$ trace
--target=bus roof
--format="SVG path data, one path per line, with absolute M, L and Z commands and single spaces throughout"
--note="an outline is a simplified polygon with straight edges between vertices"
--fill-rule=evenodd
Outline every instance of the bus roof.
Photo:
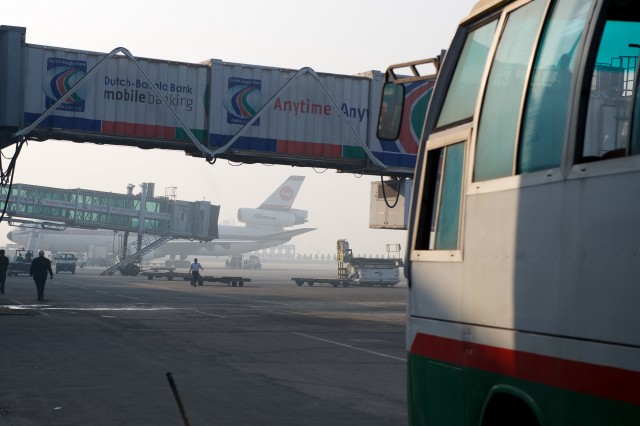
M 514 0 L 479 0 L 472 9 L 468 16 L 461 21 L 461 24 L 463 24 L 470 20 L 475 19 L 479 15 L 483 14 L 490 10 L 497 8 Z

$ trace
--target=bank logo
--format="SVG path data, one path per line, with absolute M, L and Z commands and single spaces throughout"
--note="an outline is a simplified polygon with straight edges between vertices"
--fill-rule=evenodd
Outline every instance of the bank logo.
M 86 75 L 87 66 L 86 61 L 70 60 L 62 58 L 47 58 L 47 68 L 43 83 L 43 90 L 46 97 L 45 102 L 45 107 L 48 108 L 61 98 L 65 98 L 63 102 L 58 108 L 59 110 L 80 112 L 84 112 L 85 106 L 85 99 L 86 89 L 82 87 L 70 96 L 66 96 L 67 92 L 82 78 Z
M 224 106 L 227 111 L 227 122 L 233 124 L 239 124 L 244 125 L 255 115 L 260 108 L 261 104 L 261 80 L 239 78 L 235 77 L 230 77 L 228 81 L 228 88 L 224 100 Z M 253 125 L 259 125 L 259 118 Z

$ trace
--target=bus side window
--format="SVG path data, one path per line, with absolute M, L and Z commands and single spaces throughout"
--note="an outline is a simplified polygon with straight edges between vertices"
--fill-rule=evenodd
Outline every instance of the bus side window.
M 640 154 L 640 109 L 636 74 L 640 49 L 640 17 L 636 9 L 625 3 L 613 2 L 603 29 L 592 74 L 584 135 L 580 162 L 585 162 Z
M 546 3 L 533 1 L 523 5 L 509 13 L 492 63 L 485 90 L 477 133 L 474 174 L 473 181 L 478 182 L 513 175 L 518 123 L 528 67 L 546 8 Z
M 592 7 L 591 3 L 580 0 L 570 0 L 554 4 L 551 16 L 544 31 L 534 64 L 533 73 L 529 81 L 520 137 L 518 161 L 516 169 L 517 173 L 528 173 L 560 166 L 564 143 L 572 81 L 576 67 L 576 51 L 583 36 L 586 19 Z
M 497 20 L 495 19 L 469 32 L 450 85 L 436 125 L 437 128 L 442 128 L 470 120 L 473 116 L 474 111 L 482 80 L 483 72 L 497 26 Z
M 455 250 L 459 248 L 459 230 L 462 190 L 463 169 L 464 161 L 464 141 L 441 148 L 430 150 L 427 157 L 425 192 L 420 211 L 420 226 L 416 243 L 416 250 Z

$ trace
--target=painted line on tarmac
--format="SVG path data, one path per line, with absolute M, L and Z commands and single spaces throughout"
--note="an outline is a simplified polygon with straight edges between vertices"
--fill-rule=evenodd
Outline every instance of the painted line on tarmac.
M 286 306 L 291 306 L 290 303 L 265 300 L 246 297 L 231 296 L 216 294 L 215 297 L 217 297 L 232 300 L 237 300 L 245 302 L 259 303 L 271 305 Z
M 360 351 L 375 355 L 384 357 L 400 361 L 406 362 L 406 359 L 393 356 L 381 353 L 350 345 L 329 340 L 317 337 L 302 333 L 296 332 L 291 333 L 297 335 L 311 339 L 320 341 L 344 347 L 351 349 Z
M 22 304 L 18 305 L 0 305 L 0 308 L 5 308 L 18 311 L 24 310 L 51 311 L 153 311 L 176 310 L 180 308 L 164 307 L 148 307 L 150 308 L 142 307 L 109 307 L 101 306 L 84 308 L 82 307 L 58 307 L 45 304 Z
M 211 316 L 223 319 L 227 319 L 225 317 L 220 315 L 208 313 L 193 309 L 181 308 L 177 308 L 175 309 L 180 309 L 186 311 L 197 313 L 199 314 Z
M 15 311 L 23 310 L 27 311 L 28 310 L 41 310 L 40 308 L 48 306 L 48 305 L 41 304 L 35 303 L 37 304 L 26 304 L 13 299 L 10 301 L 16 304 L 12 305 L 0 305 L 0 308 L 5 308 L 10 311 L 17 310 Z M 44 316 L 48 316 L 50 315 L 43 311 L 40 313 Z
M 129 299 L 142 301 L 144 299 L 129 296 L 117 294 L 116 296 L 125 298 Z

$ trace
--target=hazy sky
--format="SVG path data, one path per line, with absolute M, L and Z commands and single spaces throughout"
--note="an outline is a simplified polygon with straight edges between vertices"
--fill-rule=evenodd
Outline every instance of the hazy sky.
M 23 0 L 3 3 L 1 25 L 26 26 L 26 43 L 109 53 L 114 47 L 126 47 L 134 56 L 197 63 L 213 58 L 224 61 L 296 69 L 307 66 L 319 72 L 350 75 L 369 70 L 385 71 L 387 65 L 435 56 L 449 45 L 458 23 L 473 7 L 475 0 L 456 0 L 445 3 L 434 0 L 397 0 L 393 2 L 374 0 L 325 0 L 321 2 L 278 0 L 246 0 L 241 3 L 193 0 L 144 2 L 134 0 L 97 3 L 76 0 L 59 3 L 37 0 Z M 203 199 L 221 206 L 220 219 L 235 218 L 238 207 L 256 207 L 288 176 L 294 174 L 307 176 L 293 207 L 310 210 L 308 226 L 319 230 L 292 239 L 299 253 L 335 254 L 336 239 L 347 238 L 356 254 L 384 253 L 386 243 L 406 244 L 406 231 L 369 230 L 370 187 L 379 177 L 339 174 L 334 170 L 319 170 L 286 166 L 232 165 L 223 159 L 210 166 L 205 160 L 188 157 L 178 151 L 142 150 L 132 147 L 115 147 L 50 140 L 43 142 L 31 142 L 23 149 L 17 164 L 14 182 L 65 188 L 83 188 L 124 193 L 128 183 L 155 182 L 157 195 L 164 195 L 164 187 L 177 187 L 177 199 L 192 201 Z M 5 223 L 0 223 L 0 245 L 7 243 L 6 234 L 11 228 Z

